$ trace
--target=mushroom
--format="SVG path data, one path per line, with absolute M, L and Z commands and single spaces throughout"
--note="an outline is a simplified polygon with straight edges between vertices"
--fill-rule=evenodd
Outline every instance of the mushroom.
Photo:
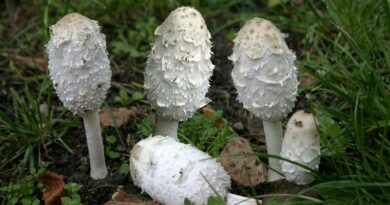
M 209 99 L 205 97 L 209 87 L 209 79 L 212 74 L 214 67 L 210 59 L 211 55 L 211 37 L 204 20 L 199 12 L 193 8 L 189 7 L 179 7 L 171 13 L 159 27 L 155 31 L 156 38 L 147 61 L 144 75 L 145 79 L 144 85 L 147 97 L 152 106 L 157 107 L 157 122 L 155 135 L 171 136 L 177 138 L 178 121 L 183 121 L 191 117 L 195 111 L 209 102 Z
M 181 143 L 169 136 L 154 136 L 143 140 L 137 143 L 131 151 L 130 164 L 130 171 L 134 184 L 138 186 L 155 200 L 168 205 L 182 205 L 185 198 L 196 204 L 207 204 L 208 197 L 217 195 L 214 190 L 221 196 L 225 197 L 231 184 L 229 176 L 218 162 L 205 153 L 190 145 Z
M 177 139 L 167 136 L 154 136 L 142 140 L 135 145 L 131 151 L 130 162 L 130 171 L 134 184 L 138 186 L 155 200 L 163 204 L 170 205 L 183 205 L 185 198 L 198 205 L 206 205 L 209 197 L 218 195 L 227 199 L 227 204 L 233 205 L 237 202 L 243 202 L 239 204 L 256 204 L 253 199 L 227 193 L 231 183 L 230 178 L 219 162 L 212 158 L 207 154 L 190 145 L 181 143 Z
M 284 137 L 280 156 L 286 159 L 296 162 L 313 170 L 317 170 L 319 166 L 320 146 L 320 142 L 316 124 L 313 114 L 305 112 L 302 110 L 297 112 L 289 119 Z M 311 171 L 301 166 L 282 160 L 280 160 L 282 171 L 287 180 L 295 183 L 299 185 L 305 185 L 311 183 L 314 179 Z
M 298 82 L 296 75 L 296 68 L 294 65 L 295 55 L 287 46 L 284 40 L 285 36 L 269 21 L 261 18 L 254 18 L 246 23 L 241 29 L 234 40 L 233 54 L 228 58 L 233 61 L 234 67 L 232 73 L 232 78 L 238 93 L 237 98 L 250 113 L 262 119 L 265 135 L 268 154 L 276 156 L 280 153 L 283 135 L 281 120 L 292 110 L 296 99 Z M 276 157 L 268 157 L 269 164 L 268 177 L 267 181 L 271 182 L 284 178 L 280 174 L 281 168 Z
M 110 85 L 111 73 L 108 56 L 106 49 L 105 35 L 100 32 L 100 28 L 97 22 L 77 13 L 70 13 L 62 18 L 54 25 L 50 26 L 50 40 L 46 46 L 49 59 L 49 67 L 50 76 L 57 94 L 64 106 L 74 114 L 82 116 L 84 122 L 88 147 L 90 163 L 90 173 L 92 178 L 97 179 L 104 178 L 107 174 L 107 170 L 105 162 L 104 150 L 99 121 L 98 111 Z

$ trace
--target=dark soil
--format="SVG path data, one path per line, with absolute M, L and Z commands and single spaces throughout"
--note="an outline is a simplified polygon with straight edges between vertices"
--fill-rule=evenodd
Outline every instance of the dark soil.
M 111 160 L 106 157 L 106 161 L 109 172 L 105 179 L 97 180 L 90 178 L 88 158 L 88 152 L 84 133 L 78 133 L 73 139 L 71 134 L 65 140 L 68 144 L 75 152 L 73 155 L 63 149 L 63 147 L 53 147 L 53 149 L 49 151 L 51 156 L 54 158 L 50 167 L 52 171 L 58 172 L 64 176 L 65 181 L 74 182 L 83 185 L 83 186 L 80 192 L 81 199 L 84 204 L 102 204 L 108 201 L 113 193 L 114 193 L 118 185 L 124 185 L 125 189 L 130 189 L 134 190 L 134 188 L 130 182 L 130 178 L 120 173 L 118 169 L 121 165 L 121 162 L 117 160 Z

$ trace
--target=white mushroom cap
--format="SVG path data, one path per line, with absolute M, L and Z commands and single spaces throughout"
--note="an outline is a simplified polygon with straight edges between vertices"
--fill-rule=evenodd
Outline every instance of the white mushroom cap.
M 167 119 L 182 121 L 191 117 L 195 111 L 209 102 L 209 99 L 205 97 L 209 87 L 209 79 L 212 74 L 214 67 L 210 59 L 211 55 L 211 44 L 210 40 L 211 36 L 208 30 L 204 20 L 199 12 L 193 8 L 189 7 L 179 7 L 171 13 L 159 27 L 155 31 L 156 38 L 151 50 L 147 63 L 145 73 L 145 86 L 147 97 L 153 107 L 157 107 L 158 114 Z
M 207 200 L 209 196 L 217 196 L 208 183 L 208 181 L 220 196 L 225 197 L 230 186 L 230 178 L 221 165 L 207 154 L 190 145 L 180 143 L 175 139 L 170 137 L 157 136 L 150 137 L 139 142 L 134 146 L 131 152 L 130 163 L 130 171 L 134 183 L 147 193 L 155 200 L 168 205 L 183 205 L 185 198 L 199 205 L 207 204 Z
M 109 64 L 108 54 L 106 50 L 106 46 L 105 35 L 100 32 L 100 28 L 96 22 L 86 17 L 76 13 L 70 13 L 62 18 L 54 25 L 50 26 L 50 40 L 46 46 L 49 59 L 49 63 L 48 67 L 50 72 L 50 76 L 58 96 L 63 103 L 65 107 L 75 114 L 82 114 L 88 111 L 98 110 L 106 95 L 107 90 L 110 86 L 111 72 Z
M 296 68 L 294 65 L 295 55 L 287 46 L 284 40 L 285 36 L 269 21 L 261 18 L 254 18 L 246 23 L 238 33 L 234 41 L 233 54 L 228 58 L 234 62 L 234 68 L 232 72 L 233 81 L 238 92 L 238 100 L 254 115 L 264 120 L 274 121 L 279 120 L 286 116 L 292 110 L 296 98 L 298 82 L 296 75 Z
M 307 113 L 303 111 L 297 111 L 289 120 L 286 129 L 285 135 L 283 140 L 282 149 L 280 155 L 282 157 L 306 166 L 312 169 L 317 170 L 319 166 L 320 146 L 320 142 L 313 114 Z M 300 166 L 291 163 L 284 160 L 280 160 L 282 171 L 288 181 L 296 182 L 296 184 L 303 185 L 307 184 L 313 181 L 313 176 L 310 171 Z

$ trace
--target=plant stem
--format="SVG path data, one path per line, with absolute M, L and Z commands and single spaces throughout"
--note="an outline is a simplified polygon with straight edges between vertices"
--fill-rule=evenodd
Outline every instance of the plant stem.
M 108 172 L 106 166 L 104 153 L 104 149 L 99 118 L 98 111 L 91 111 L 86 113 L 82 116 L 83 118 L 85 129 L 87 140 L 90 164 L 90 176 L 94 179 L 100 179 L 105 178 Z
M 265 136 L 267 150 L 268 154 L 273 155 L 279 156 L 280 154 L 282 143 L 283 137 L 283 133 L 281 121 L 271 121 L 263 120 L 263 125 Z M 280 179 L 285 178 L 283 176 L 278 173 L 281 173 L 281 167 L 279 163 L 279 159 L 270 157 L 268 159 L 268 163 L 269 167 L 268 172 L 267 181 L 270 182 L 276 181 Z
M 177 135 L 178 126 L 179 122 L 175 120 L 171 120 L 158 116 L 157 117 L 156 128 L 155 135 L 168 136 L 176 139 L 178 138 Z

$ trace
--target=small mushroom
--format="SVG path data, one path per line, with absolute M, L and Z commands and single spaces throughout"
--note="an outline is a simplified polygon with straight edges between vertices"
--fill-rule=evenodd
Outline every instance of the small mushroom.
M 183 205 L 185 198 L 196 204 L 205 205 L 209 196 L 216 196 L 215 190 L 222 197 L 226 196 L 231 183 L 230 178 L 221 165 L 217 161 L 207 154 L 190 145 L 181 143 L 169 136 L 154 136 L 143 140 L 137 143 L 132 149 L 130 159 L 130 171 L 134 184 L 138 186 L 155 200 L 163 204 L 172 205 Z
M 171 136 L 177 138 L 178 121 L 183 121 L 191 117 L 195 111 L 208 103 L 209 99 L 205 97 L 209 87 L 209 79 L 212 74 L 214 67 L 210 59 L 211 55 L 211 37 L 204 20 L 199 12 L 193 8 L 189 7 L 179 7 L 171 13 L 159 27 L 155 31 L 156 38 L 147 61 L 144 75 L 145 79 L 144 85 L 147 97 L 152 106 L 156 107 L 157 111 L 157 123 L 155 135 Z
M 108 56 L 106 49 L 105 35 L 100 32 L 100 28 L 97 22 L 79 14 L 75 13 L 70 13 L 62 18 L 54 25 L 50 26 L 50 40 L 46 46 L 49 59 L 49 67 L 50 76 L 57 94 L 63 105 L 75 115 L 79 115 L 83 117 L 87 140 L 90 162 L 90 172 L 92 178 L 97 179 L 104 178 L 107 174 L 101 130 L 99 120 L 98 111 L 110 85 L 111 73 Z
M 234 67 L 232 73 L 232 78 L 238 93 L 238 100 L 243 104 L 244 108 L 248 110 L 254 115 L 262 119 L 265 135 L 268 154 L 277 156 L 280 152 L 283 137 L 283 133 L 281 121 L 292 109 L 296 99 L 298 82 L 296 75 L 296 68 L 294 65 L 295 55 L 287 46 L 284 40 L 285 36 L 270 21 L 259 18 L 254 18 L 246 23 L 241 29 L 234 40 L 233 54 L 228 58 L 233 61 Z M 268 181 L 273 182 L 284 177 L 280 175 L 281 169 L 277 158 L 269 157 Z
M 302 110 L 297 112 L 289 119 L 284 137 L 280 156 L 286 159 L 296 162 L 316 171 L 319 167 L 320 149 L 320 142 L 316 124 L 313 114 L 305 112 Z M 286 179 L 299 185 L 305 185 L 310 183 L 315 179 L 309 170 L 297 165 L 284 160 L 280 160 L 282 171 Z

